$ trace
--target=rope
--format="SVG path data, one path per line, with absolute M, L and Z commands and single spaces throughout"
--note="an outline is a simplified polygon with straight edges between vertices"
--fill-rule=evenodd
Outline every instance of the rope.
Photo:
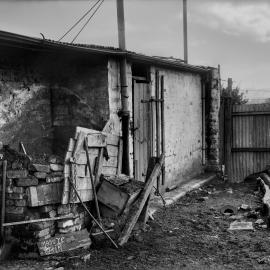
M 83 16 L 78 20 L 77 21 L 61 38 L 60 37 L 58 41 L 60 41 L 68 34 L 82 21 L 95 7 L 101 0 L 98 0 Z
M 79 35 L 83 30 L 89 22 L 99 9 L 103 3 L 105 1 L 103 0 L 102 0 L 97 7 L 93 13 L 83 26 L 76 36 L 75 36 L 71 42 L 72 43 L 76 40 Z

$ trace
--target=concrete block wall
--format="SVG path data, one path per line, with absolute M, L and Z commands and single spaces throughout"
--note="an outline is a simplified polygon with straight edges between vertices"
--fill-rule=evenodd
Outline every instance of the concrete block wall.
M 164 75 L 164 87 L 165 85 L 164 102 L 165 132 L 165 172 L 166 182 L 165 186 L 169 186 L 175 184 L 179 184 L 201 173 L 203 169 L 202 164 L 202 107 L 201 84 L 201 77 L 200 75 L 171 70 L 159 69 L 159 75 Z M 151 68 L 152 94 L 153 96 L 155 92 L 155 74 L 156 68 Z

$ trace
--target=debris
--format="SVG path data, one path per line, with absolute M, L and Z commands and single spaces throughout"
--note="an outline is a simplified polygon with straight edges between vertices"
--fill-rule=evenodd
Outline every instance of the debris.
M 221 208 L 220 212 L 225 215 L 231 216 L 232 215 L 236 215 L 237 213 L 237 208 L 231 205 L 225 205 Z
M 85 263 L 89 261 L 91 256 L 91 253 L 88 253 L 88 254 L 81 256 L 81 258 Z
M 254 230 L 252 223 L 252 222 L 236 221 L 235 221 L 231 223 L 229 228 L 228 230 Z
M 246 204 L 242 204 L 240 207 L 241 210 L 247 211 L 251 209 L 251 207 L 250 206 Z
M 258 226 L 264 229 L 267 229 L 267 225 L 265 224 L 261 225 Z
M 265 263 L 269 264 L 270 262 L 270 256 L 266 256 L 264 257 L 259 259 L 256 261 L 260 264 L 267 264 Z
M 236 214 L 238 215 L 232 215 L 228 218 L 230 219 L 235 220 L 240 220 L 244 218 L 245 217 L 241 214 Z
M 232 194 L 233 194 L 233 192 L 232 188 L 228 188 L 226 191 L 227 193 Z
M 131 256 L 127 257 L 127 260 L 131 260 L 135 258 L 135 256 Z
M 171 185 L 173 186 L 167 187 L 165 191 L 168 192 L 169 192 L 176 189 L 178 187 L 175 185 Z
M 198 201 L 202 202 L 208 200 L 210 198 L 206 196 L 204 197 L 197 198 L 197 202 Z
M 264 223 L 264 220 L 263 219 L 259 219 L 255 221 L 255 225 L 256 224 L 260 225 Z

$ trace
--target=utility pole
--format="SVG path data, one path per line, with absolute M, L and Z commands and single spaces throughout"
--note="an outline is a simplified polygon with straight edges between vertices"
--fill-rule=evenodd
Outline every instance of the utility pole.
M 127 78 L 127 60 L 125 55 L 121 60 L 120 67 L 120 72 L 121 94 L 121 99 L 122 109 L 121 113 L 122 121 L 122 126 L 123 148 L 123 156 L 122 160 L 123 160 L 122 168 L 124 174 L 130 175 L 129 156 L 129 126 L 130 118 L 129 105 L 128 107 L 129 101 L 128 89 Z M 117 0 L 117 13 L 118 31 L 118 35 L 119 49 L 126 50 L 125 27 L 124 4 L 124 0 Z
M 183 0 L 183 28 L 184 44 L 184 59 L 187 64 L 188 62 L 188 41 L 187 24 L 187 0 Z

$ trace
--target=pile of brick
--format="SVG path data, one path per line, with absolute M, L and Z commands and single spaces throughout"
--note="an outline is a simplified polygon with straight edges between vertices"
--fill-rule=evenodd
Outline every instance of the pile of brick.
M 28 224 L 18 225 L 10 227 L 12 235 L 20 240 L 21 246 L 25 251 L 36 251 L 38 242 L 49 239 L 57 234 L 65 234 L 79 231 L 85 228 L 90 222 L 89 218 L 81 206 L 74 204 L 62 205 L 61 202 L 64 174 L 63 176 L 63 160 L 57 156 L 52 156 L 46 159 L 35 161 L 20 159 L 15 155 L 6 157 L 4 155 L 3 159 L 7 158 L 8 162 L 6 189 L 6 211 L 5 222 L 16 222 L 26 220 L 33 220 L 71 215 L 70 219 L 48 221 Z

